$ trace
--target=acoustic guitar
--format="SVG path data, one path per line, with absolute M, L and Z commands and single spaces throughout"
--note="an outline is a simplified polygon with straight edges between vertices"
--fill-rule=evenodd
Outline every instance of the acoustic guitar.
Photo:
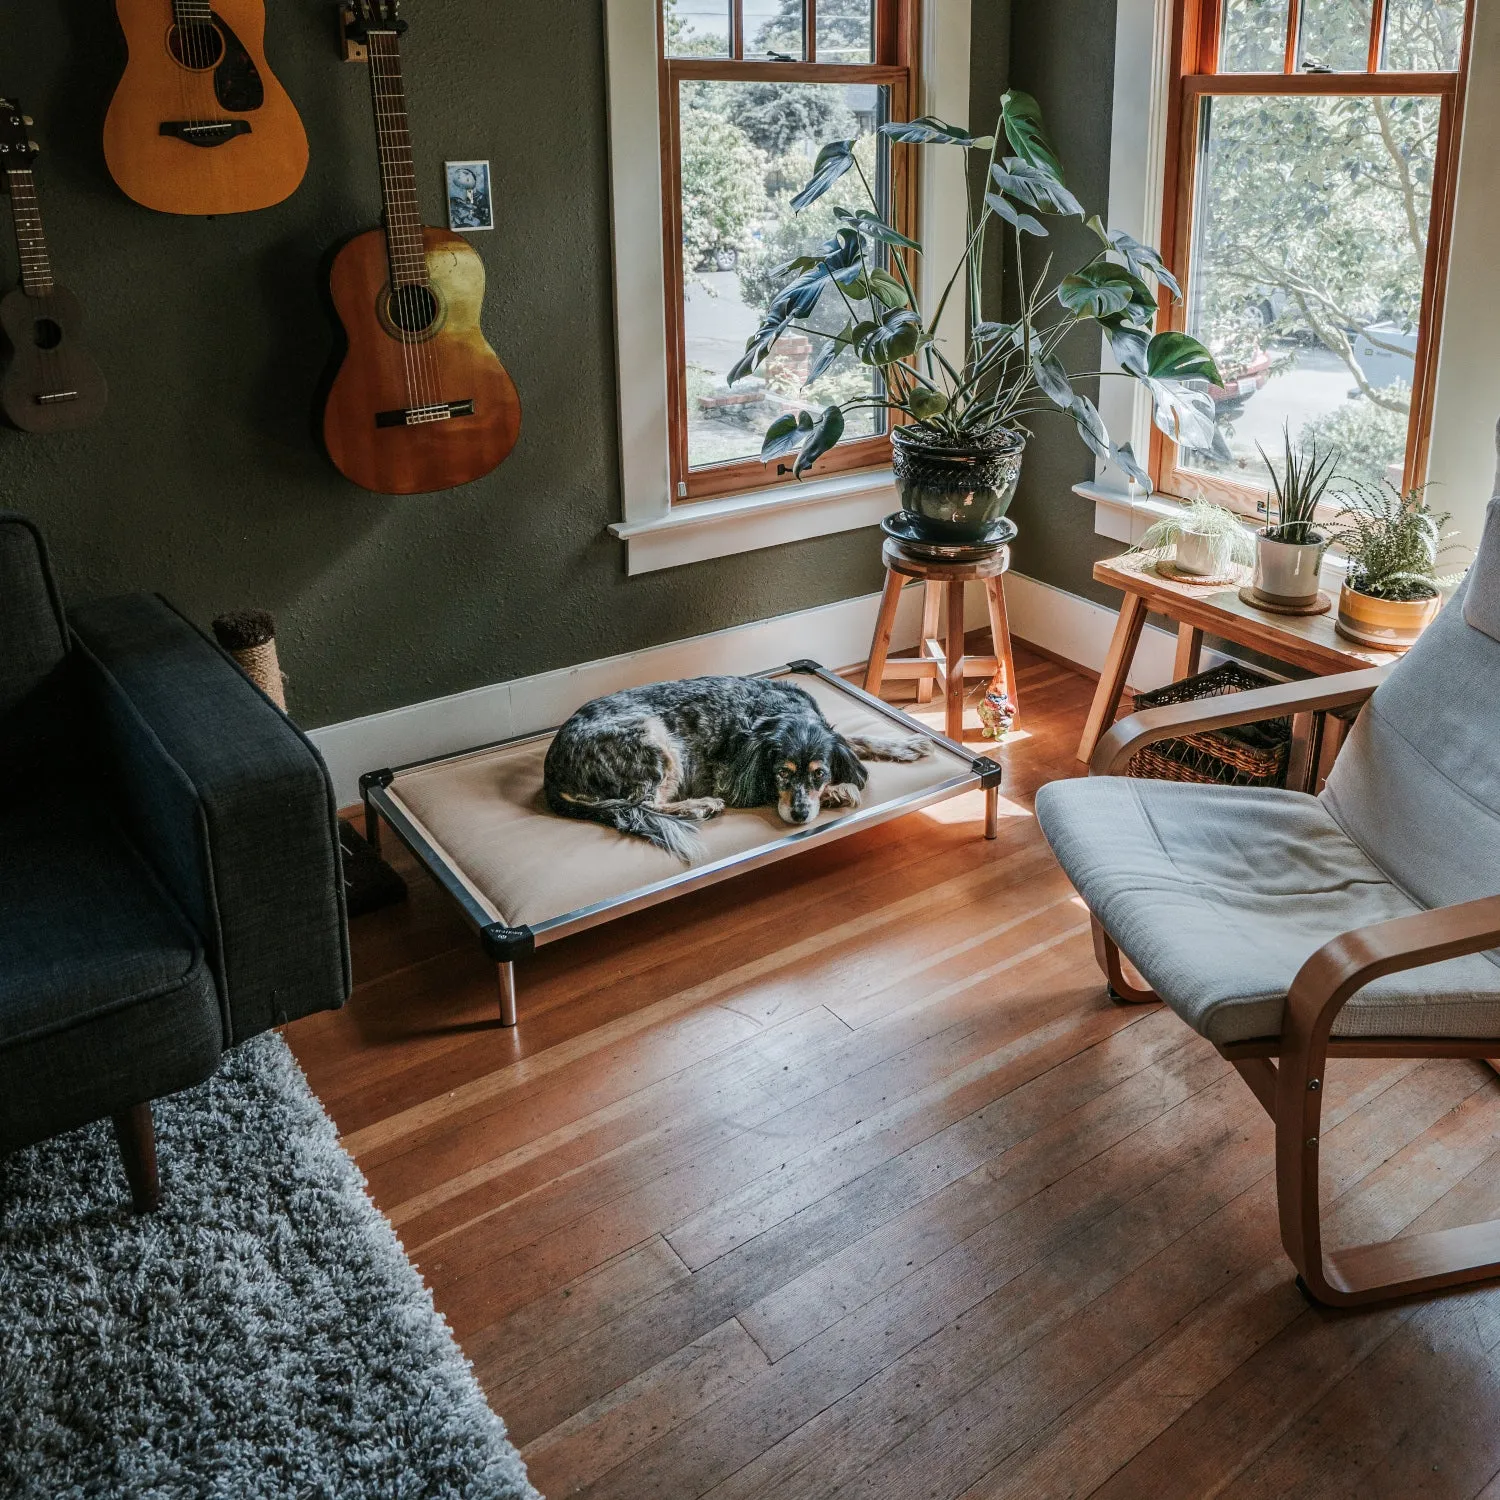
M 83 319 L 78 299 L 55 282 L 45 239 L 31 162 L 38 150 L 27 129 L 32 123 L 16 102 L 0 98 L 0 167 L 11 202 L 21 270 L 21 285 L 0 299 L 0 328 L 8 345 L 8 360 L 0 384 L 0 409 L 15 426 L 29 432 L 42 433 L 82 427 L 96 419 L 106 406 L 107 386 L 98 366 L 78 341 Z
M 426 493 L 456 486 L 488 474 L 510 453 L 519 435 L 520 405 L 513 382 L 483 334 L 480 323 L 485 284 L 483 263 L 460 235 L 421 224 L 399 41 L 406 28 L 394 0 L 358 0 L 348 35 L 368 53 L 384 210 L 384 226 L 355 236 L 338 251 L 330 270 L 330 296 L 348 344 L 324 404 L 323 435 L 330 459 L 347 478 L 370 491 L 392 494 Z
M 115 0 L 128 51 L 127 65 L 107 111 L 103 147 L 111 175 L 128 197 L 153 210 L 190 216 L 259 210 L 286 199 L 302 181 L 310 157 L 305 131 L 291 100 L 267 66 L 263 48 L 265 17 L 263 0 Z

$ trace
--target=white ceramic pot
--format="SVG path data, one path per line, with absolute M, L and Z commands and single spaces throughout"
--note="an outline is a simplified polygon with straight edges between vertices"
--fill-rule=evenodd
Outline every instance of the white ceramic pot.
M 1179 534 L 1175 546 L 1174 563 L 1181 572 L 1204 577 L 1215 577 L 1222 571 L 1213 548 L 1213 539 L 1205 534 L 1185 531 Z
M 1263 532 L 1257 535 L 1257 559 L 1253 583 L 1254 589 L 1271 603 L 1291 607 L 1313 604 L 1318 597 L 1321 561 L 1328 542 L 1323 538 L 1305 543 L 1290 543 L 1276 540 Z

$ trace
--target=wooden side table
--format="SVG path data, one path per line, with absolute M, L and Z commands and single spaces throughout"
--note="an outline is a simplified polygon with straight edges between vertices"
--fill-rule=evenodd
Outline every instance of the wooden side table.
M 895 538 L 887 538 L 882 552 L 887 573 L 864 682 L 865 691 L 878 695 L 885 677 L 916 677 L 919 701 L 930 702 L 935 684 L 942 687 L 945 699 L 945 734 L 953 742 L 963 742 L 964 689 L 967 679 L 999 677 L 1012 707 L 1018 711 L 1013 660 L 1002 581 L 1011 563 L 1008 545 L 985 557 L 971 562 L 939 562 L 910 554 Z M 910 579 L 921 579 L 924 589 L 922 640 L 918 657 L 887 659 L 901 591 Z M 984 584 L 992 639 L 992 656 L 964 655 L 965 586 L 972 581 Z M 946 585 L 946 641 L 936 639 L 943 591 Z M 977 731 L 966 738 L 979 739 Z
M 1160 575 L 1143 554 L 1126 554 L 1094 564 L 1093 579 L 1124 592 L 1122 607 L 1078 749 L 1078 759 L 1087 765 L 1099 740 L 1114 722 L 1146 619 L 1150 612 L 1165 615 L 1179 626 L 1174 681 L 1197 672 L 1204 634 L 1216 636 L 1320 676 L 1399 661 L 1399 654 L 1358 646 L 1335 633 L 1332 614 L 1293 617 L 1257 609 L 1241 600 L 1236 586 L 1189 584 Z

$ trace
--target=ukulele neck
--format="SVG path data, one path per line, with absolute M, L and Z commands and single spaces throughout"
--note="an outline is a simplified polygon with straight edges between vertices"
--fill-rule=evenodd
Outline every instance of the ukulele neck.
M 398 34 L 394 30 L 369 30 L 367 46 L 377 134 L 387 246 L 392 287 L 429 285 L 429 280 L 408 119 Z
M 45 297 L 53 291 L 54 283 L 32 171 L 27 169 L 7 169 L 6 176 L 12 203 L 14 224 L 19 254 L 23 290 L 30 297 Z

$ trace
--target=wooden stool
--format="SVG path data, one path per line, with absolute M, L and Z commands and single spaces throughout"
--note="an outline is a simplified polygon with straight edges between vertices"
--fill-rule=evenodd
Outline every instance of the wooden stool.
M 973 677 L 999 678 L 1013 708 L 1018 709 L 1012 651 L 1001 579 L 1011 563 L 1008 545 L 977 561 L 941 562 L 912 555 L 894 538 L 885 540 L 883 556 L 887 572 L 864 683 L 865 691 L 879 695 L 884 677 L 916 677 L 919 702 L 930 702 L 935 684 L 943 686 L 946 710 L 945 734 L 955 743 L 964 741 L 963 715 L 965 681 Z M 924 594 L 921 647 L 917 658 L 887 659 L 902 588 L 912 578 L 923 580 Z M 984 583 L 994 656 L 964 655 L 964 586 L 971 581 Z M 943 586 L 947 585 L 947 630 L 943 646 L 936 640 Z M 966 737 L 980 738 L 977 730 Z

